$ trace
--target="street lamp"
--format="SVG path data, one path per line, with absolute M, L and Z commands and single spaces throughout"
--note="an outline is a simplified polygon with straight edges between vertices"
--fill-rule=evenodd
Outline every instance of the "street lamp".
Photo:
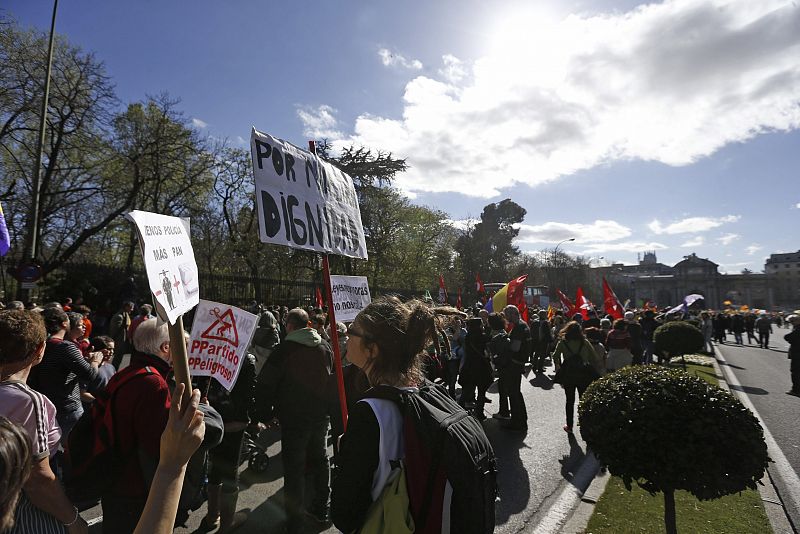
M 555 261 L 557 261 L 557 253 L 559 248 L 563 243 L 576 241 L 575 240 L 574 236 L 573 238 L 569 238 L 561 241 L 555 246 L 551 255 L 551 263 L 550 261 L 551 266 L 555 266 Z

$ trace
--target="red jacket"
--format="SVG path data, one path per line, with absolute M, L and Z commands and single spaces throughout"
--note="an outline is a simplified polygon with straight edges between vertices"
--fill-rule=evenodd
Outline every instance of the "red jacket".
M 110 493 L 118 497 L 140 497 L 146 499 L 149 489 L 149 485 L 158 463 L 160 452 L 160 438 L 168 419 L 171 395 L 166 380 L 171 366 L 159 357 L 137 353 L 132 356 L 130 366 L 118 372 L 111 380 L 109 384 L 123 376 L 143 367 L 150 366 L 156 373 L 135 378 L 118 390 L 111 401 L 112 417 L 116 431 L 115 441 L 117 460 L 121 462 L 113 475 L 115 480 Z

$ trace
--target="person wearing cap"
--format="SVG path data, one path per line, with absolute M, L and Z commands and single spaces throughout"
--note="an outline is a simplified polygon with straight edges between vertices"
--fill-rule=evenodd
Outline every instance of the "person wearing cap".
M 792 384 L 792 389 L 786 393 L 800 398 L 800 314 L 795 313 L 786 318 L 786 322 L 793 329 L 783 337 L 789 344 L 788 358 L 791 360 L 790 368 Z

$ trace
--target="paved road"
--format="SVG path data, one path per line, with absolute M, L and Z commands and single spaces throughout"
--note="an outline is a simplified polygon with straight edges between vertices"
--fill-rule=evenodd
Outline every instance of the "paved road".
M 800 398 L 788 395 L 791 385 L 787 355 L 788 345 L 782 338 L 790 330 L 783 328 L 775 328 L 771 337 L 769 349 L 761 349 L 756 345 L 746 345 L 739 346 L 729 343 L 718 345 L 727 363 L 720 362 L 728 371 L 732 372 L 741 385 L 730 387 L 745 394 L 755 408 L 794 472 L 800 474 Z M 789 490 L 785 481 L 779 476 L 774 476 L 778 492 L 785 496 Z M 786 506 L 795 525 L 800 526 L 800 510 L 792 506 Z M 770 473 L 777 474 L 775 469 L 770 468 Z M 785 500 L 786 505 L 791 501 Z
M 554 385 L 546 375 L 537 377 L 531 374 L 523 379 L 523 390 L 529 417 L 529 433 L 525 436 L 509 433 L 499 427 L 499 421 L 489 418 L 482 424 L 495 449 L 499 465 L 499 483 L 501 495 L 497 508 L 497 532 L 503 534 L 529 531 L 542 518 L 549 507 L 569 484 L 585 456 L 585 446 L 577 430 L 574 438 L 570 440 L 562 428 L 565 422 L 564 405 L 564 394 L 560 386 Z M 238 532 L 242 534 L 270 532 L 278 532 L 284 516 L 282 509 L 283 487 L 279 430 L 264 435 L 271 461 L 268 470 L 259 476 L 242 465 L 242 484 L 247 487 L 240 493 L 240 508 L 248 508 L 252 511 L 249 520 Z M 175 532 L 180 534 L 196 532 L 207 509 L 204 505 L 190 517 L 186 528 L 178 528 Z M 486 405 L 487 415 L 497 412 L 498 396 L 495 384 L 488 393 L 493 402 Z M 92 509 L 83 515 L 88 518 L 99 515 L 99 509 Z M 322 531 L 309 525 L 309 533 Z M 100 525 L 95 525 L 91 531 L 96 534 Z M 337 532 L 333 527 L 323 532 Z

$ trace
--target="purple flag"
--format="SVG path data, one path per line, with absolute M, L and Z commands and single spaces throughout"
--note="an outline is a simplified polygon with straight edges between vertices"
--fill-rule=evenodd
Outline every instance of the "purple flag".
M 5 256 L 10 248 L 10 238 L 8 230 L 2 209 L 2 205 L 0 205 L 0 256 Z

